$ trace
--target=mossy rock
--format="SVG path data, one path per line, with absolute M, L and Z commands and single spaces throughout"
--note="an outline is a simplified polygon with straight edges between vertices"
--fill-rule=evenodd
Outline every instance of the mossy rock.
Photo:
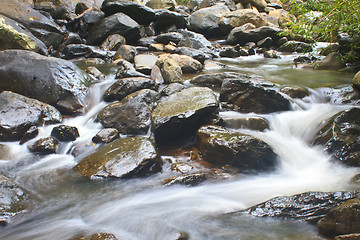
M 74 170 L 84 176 L 91 177 L 118 178 L 141 177 L 161 170 L 161 161 L 153 142 L 149 139 L 145 137 L 129 137 L 120 139 L 106 145 L 101 146 L 92 153 L 80 161 L 74 168 Z

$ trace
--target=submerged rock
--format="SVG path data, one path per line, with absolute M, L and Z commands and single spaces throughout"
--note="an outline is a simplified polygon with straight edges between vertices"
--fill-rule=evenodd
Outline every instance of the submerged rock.
M 25 208 L 22 202 L 28 198 L 27 194 L 18 186 L 12 181 L 8 178 L 1 174 L 0 175 L 0 227 L 8 224 L 12 217 L 16 216 L 16 215 L 21 213 Z
M 359 197 L 359 192 L 308 192 L 291 196 L 277 197 L 265 202 L 239 212 L 241 214 L 246 213 L 258 217 L 276 217 L 288 219 L 294 219 L 303 220 L 315 224 L 328 213 L 331 209 L 347 200 Z
M 18 94 L 6 91 L 0 92 L 0 141 L 15 141 L 20 140 L 29 129 L 34 126 L 41 126 L 47 123 L 58 123 L 62 121 L 62 116 L 58 110 L 50 105 L 46 104 L 34 99 L 28 98 Z
M 89 177 L 102 177 L 107 178 L 112 177 L 119 178 L 138 177 L 142 177 L 151 173 L 155 173 L 161 170 L 161 161 L 156 149 L 152 141 L 145 137 L 129 137 L 120 139 L 106 145 L 100 147 L 91 154 L 80 161 L 74 168 L 74 170 L 82 175 Z
M 275 170 L 277 163 L 277 155 L 272 150 L 269 145 L 259 139 L 252 136 L 231 131 L 223 127 L 208 125 L 200 128 L 197 133 L 198 141 L 198 146 L 204 158 L 204 160 L 221 166 L 228 165 L 236 167 L 243 172 L 253 172 Z
M 192 87 L 173 94 L 159 102 L 156 108 L 152 111 L 153 125 L 153 129 L 156 140 L 163 141 L 168 141 L 175 140 L 180 137 L 185 137 L 194 134 L 197 129 L 203 124 L 210 120 L 213 114 L 217 112 L 218 108 L 218 102 L 212 90 L 204 87 Z
M 360 197 L 353 199 L 349 200 L 336 207 L 332 208 L 317 224 L 318 229 L 323 233 L 327 235 L 334 235 L 356 233 L 360 233 Z
M 75 64 L 69 61 L 51 57 L 46 57 L 33 52 L 22 50 L 7 50 L 0 52 L 0 73 L 1 77 L 0 86 L 0 91 L 7 90 L 16 92 L 28 97 L 31 97 L 54 106 L 64 113 L 71 114 L 81 112 L 85 104 L 85 100 L 87 93 L 87 87 L 84 85 L 87 80 L 85 73 L 80 70 Z
M 314 142 L 316 144 L 320 144 L 324 145 L 326 150 L 331 154 L 332 154 L 332 158 L 349 166 L 359 167 L 360 165 L 359 157 L 360 151 L 360 140 L 358 136 L 360 135 L 360 108 L 352 108 L 333 117 L 327 125 L 321 129 L 317 138 Z
M 88 235 L 79 235 L 67 240 L 118 240 L 115 236 L 114 234 L 108 233 L 94 233 L 96 234 Z
M 276 91 L 272 89 L 267 88 L 264 86 L 269 86 L 266 81 L 259 79 L 250 77 L 245 75 L 240 78 L 228 78 L 223 81 L 221 88 L 220 96 L 220 100 L 225 107 L 237 110 L 245 113 L 249 112 L 262 113 L 270 113 L 280 111 L 287 111 L 291 109 L 291 105 L 289 100 L 284 97 Z

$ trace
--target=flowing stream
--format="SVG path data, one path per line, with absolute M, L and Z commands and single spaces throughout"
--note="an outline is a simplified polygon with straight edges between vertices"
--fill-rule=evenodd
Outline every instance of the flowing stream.
M 178 232 L 185 232 L 193 239 L 320 239 L 315 227 L 305 223 L 280 219 L 258 218 L 245 215 L 224 214 L 252 206 L 277 196 L 291 195 L 308 191 L 327 191 L 348 190 L 352 188 L 349 180 L 360 171 L 345 167 L 329 161 L 329 157 L 320 146 L 314 146 L 310 143 L 316 132 L 333 115 L 350 107 L 346 105 L 328 103 L 322 92 L 314 89 L 310 97 L 294 102 L 294 111 L 263 115 L 270 123 L 270 130 L 261 132 L 239 129 L 237 131 L 251 134 L 267 142 L 279 156 L 280 165 L 275 172 L 257 175 L 241 175 L 217 183 L 207 182 L 195 187 L 177 186 L 162 186 L 165 172 L 141 179 L 117 180 L 91 180 L 75 175 L 71 169 L 80 160 L 81 156 L 94 148 L 91 139 L 102 127 L 94 121 L 96 114 L 107 104 L 101 101 L 101 96 L 104 91 L 114 80 L 114 75 L 109 75 L 105 81 L 94 86 L 92 90 L 89 109 L 86 115 L 64 120 L 64 124 L 76 126 L 79 130 L 80 136 L 75 142 L 62 145 L 59 154 L 40 156 L 30 153 L 27 148 L 16 143 L 1 143 L 9 146 L 11 151 L 0 160 L 0 166 L 9 175 L 35 199 L 32 210 L 14 219 L 7 227 L 1 228 L 0 239 L 5 240 L 58 240 L 65 240 L 77 234 L 99 232 L 107 232 L 115 234 L 118 239 L 147 239 L 176 239 Z M 295 84 L 313 87 L 328 87 L 331 83 L 337 85 L 349 84 L 350 77 L 329 72 L 318 72 L 294 69 L 288 63 L 290 57 L 285 56 L 280 60 L 266 60 L 256 56 L 235 60 L 222 60 L 227 66 L 226 70 L 240 71 L 263 76 L 272 81 L 282 84 Z M 219 113 L 225 120 L 241 118 L 255 115 L 229 111 Z M 49 136 L 53 126 L 40 128 L 39 138 Z M 209 67 L 205 72 L 214 72 L 223 70 Z M 71 153 L 76 156 L 76 149 L 82 149 L 76 158 Z M 294 76 L 287 80 L 287 76 Z

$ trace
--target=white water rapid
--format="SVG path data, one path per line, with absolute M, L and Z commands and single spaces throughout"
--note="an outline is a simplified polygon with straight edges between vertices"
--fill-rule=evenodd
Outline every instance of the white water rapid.
M 101 128 L 100 124 L 93 121 L 97 112 L 104 107 L 105 103 L 100 101 L 102 93 L 111 82 L 94 85 L 90 107 L 86 115 L 64 120 L 64 124 L 76 126 L 79 130 L 81 137 L 74 142 L 61 147 L 61 153 L 44 156 L 36 156 L 27 151 L 26 144 L 22 146 L 17 143 L 1 143 L 10 147 L 11 151 L 7 156 L 0 160 L 0 166 L 21 186 L 31 194 L 35 200 L 31 210 L 14 219 L 8 226 L 0 229 L 0 240 L 64 240 L 81 233 L 106 232 L 115 234 L 118 239 L 135 240 L 148 240 L 175 239 L 176 233 L 185 232 L 193 239 L 320 239 L 313 226 L 300 222 L 271 219 L 261 219 L 248 216 L 233 216 L 224 214 L 252 206 L 276 196 L 291 195 L 308 191 L 331 191 L 351 189 L 350 180 L 359 170 L 344 167 L 329 161 L 329 157 L 321 147 L 312 146 L 311 141 L 316 131 L 332 116 L 349 106 L 331 104 L 323 102 L 321 97 L 313 95 L 305 100 L 295 103 L 295 110 L 262 116 L 270 121 L 270 130 L 261 132 L 238 129 L 238 131 L 249 133 L 267 142 L 279 156 L 281 164 L 275 172 L 259 175 L 240 175 L 236 178 L 218 183 L 205 183 L 195 187 L 175 186 L 161 186 L 162 176 L 158 174 L 142 179 L 118 180 L 89 180 L 76 176 L 71 169 L 81 157 L 72 157 L 75 147 L 83 148 L 87 154 L 94 147 L 90 140 Z M 223 118 L 242 118 L 248 115 L 234 112 L 221 112 Z M 39 137 L 49 136 L 51 129 L 55 126 L 48 126 L 41 129 Z

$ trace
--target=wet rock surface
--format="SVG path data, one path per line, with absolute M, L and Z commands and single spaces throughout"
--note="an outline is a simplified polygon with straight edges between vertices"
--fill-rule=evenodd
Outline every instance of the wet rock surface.
M 91 154 L 80 161 L 74 168 L 74 170 L 82 175 L 89 177 L 101 177 L 105 178 L 114 177 L 119 178 L 138 177 L 142 177 L 155 172 L 161 171 L 161 162 L 156 149 L 152 141 L 145 137 L 129 137 L 120 139 L 99 148 Z
M 10 179 L 4 175 L 0 174 L 0 226 L 7 225 L 11 220 L 11 218 L 19 214 L 25 210 L 25 205 L 21 204 L 30 197 L 17 185 Z
M 269 145 L 259 139 L 249 135 L 233 132 L 223 127 L 208 125 L 200 128 L 197 132 L 198 141 L 197 145 L 205 160 L 218 165 L 223 166 L 228 165 L 236 167 L 243 172 L 254 172 L 275 170 L 277 163 L 277 155 L 272 150 Z
M 80 135 L 77 128 L 73 126 L 63 125 L 59 125 L 61 126 L 54 127 L 50 135 L 56 138 L 60 141 L 64 142 L 75 141 Z
M 56 153 L 59 143 L 59 141 L 54 137 L 48 137 L 46 138 L 41 138 L 39 139 L 35 142 L 28 146 L 28 149 L 32 152 L 44 154 L 51 154 Z
M 22 50 L 8 50 L 0 52 L 0 74 L 2 77 L 0 84 L 0 90 L 14 91 L 28 97 L 31 97 L 54 106 L 59 109 L 62 113 L 77 113 L 82 110 L 87 92 L 87 88 L 84 84 L 86 81 L 86 75 L 74 64 L 68 61 L 56 58 L 43 56 L 33 52 Z
M 309 192 L 291 196 L 277 197 L 243 211 L 238 212 L 238 214 L 242 214 L 246 213 L 258 217 L 276 217 L 288 219 L 294 219 L 303 220 L 315 224 L 327 214 L 336 206 L 341 204 L 350 199 L 353 199 L 360 196 L 358 192 Z
M 101 232 L 103 233 L 97 233 L 90 235 L 79 235 L 67 240 L 118 240 L 118 238 L 116 238 L 114 234 L 109 233 L 105 233 Z
M 243 76 L 240 78 L 228 78 L 224 80 L 221 86 L 220 99 L 224 107 L 235 109 L 241 112 L 269 113 L 273 112 L 282 111 L 287 111 L 291 109 L 291 105 L 289 100 L 288 100 L 279 93 L 273 89 L 267 88 L 268 84 L 260 79 L 254 78 L 247 76 Z
M 188 135 L 194 134 L 198 127 L 207 122 L 218 109 L 218 103 L 213 91 L 208 88 L 202 87 L 192 87 L 173 94 L 159 102 L 156 108 L 152 111 L 153 127 L 153 131 L 156 139 L 160 141 L 166 141 Z
M 358 158 L 360 150 L 360 143 L 358 137 L 360 133 L 360 123 L 359 121 L 360 109 L 356 108 L 352 108 L 333 117 L 326 126 L 321 129 L 318 136 L 315 141 L 315 144 L 323 144 L 326 150 L 331 154 L 333 159 L 347 165 L 352 166 L 359 167 L 360 165 L 359 158 Z
M 360 197 L 353 199 L 349 200 L 332 209 L 317 223 L 317 227 L 318 227 L 320 231 L 327 235 L 351 234 L 352 233 L 360 233 Z
M 95 143 L 109 143 L 119 138 L 120 136 L 118 130 L 114 128 L 105 128 L 101 130 L 92 138 L 92 141 Z
M 41 126 L 44 124 L 54 123 L 58 123 L 62 121 L 62 116 L 58 110 L 50 105 L 46 104 L 34 99 L 28 98 L 18 94 L 6 91 L 0 92 L 0 141 L 15 141 L 20 140 L 29 129 L 34 126 Z

